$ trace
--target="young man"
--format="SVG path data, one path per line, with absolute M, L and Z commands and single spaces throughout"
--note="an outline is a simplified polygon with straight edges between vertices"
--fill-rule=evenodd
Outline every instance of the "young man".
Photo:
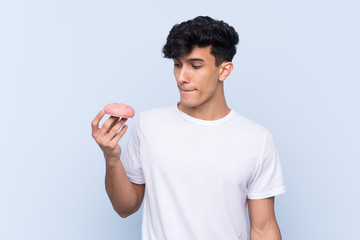
M 180 101 L 174 105 L 142 112 L 136 122 L 122 156 L 118 142 L 126 131 L 125 119 L 110 117 L 99 129 L 99 123 L 104 114 L 102 110 L 92 122 L 93 136 L 103 151 L 106 161 L 106 189 L 113 206 L 121 217 L 126 217 L 136 212 L 140 207 L 144 198 L 142 234 L 143 240 L 212 240 L 247 240 L 247 231 L 245 210 L 248 203 L 251 228 L 250 233 L 251 240 L 279 240 L 281 237 L 274 213 L 274 196 L 285 192 L 279 159 L 272 135 L 263 127 L 242 116 L 227 106 L 224 95 L 223 85 L 233 68 L 232 59 L 235 53 L 238 36 L 233 27 L 209 17 L 198 17 L 192 20 L 175 25 L 170 32 L 163 50 L 164 56 L 173 59 L 176 82 L 180 93 Z

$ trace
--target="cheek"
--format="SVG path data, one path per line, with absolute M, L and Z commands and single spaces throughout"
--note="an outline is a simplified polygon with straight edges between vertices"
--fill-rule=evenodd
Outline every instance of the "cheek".
M 175 67 L 173 73 L 176 80 L 178 79 L 178 72 Z
M 199 89 L 198 94 L 199 99 L 205 100 L 212 96 L 213 96 L 216 91 L 216 82 L 215 84 L 212 80 L 208 79 L 208 81 L 204 81 Z
M 213 75 L 207 77 L 207 80 L 204 85 L 204 89 L 206 89 L 206 92 L 210 94 L 214 93 L 216 90 L 218 82 L 217 78 Z

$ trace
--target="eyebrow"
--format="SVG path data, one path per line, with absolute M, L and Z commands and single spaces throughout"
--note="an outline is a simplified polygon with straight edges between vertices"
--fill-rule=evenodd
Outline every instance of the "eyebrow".
M 194 62 L 205 62 L 205 60 L 201 58 L 188 58 L 190 59 L 186 59 L 185 62 L 191 62 L 189 63 Z M 177 61 L 181 62 L 181 60 L 177 58 L 172 59 L 175 61 Z
M 186 62 L 195 62 L 193 61 L 205 62 L 203 59 L 199 58 L 189 58 L 191 59 L 186 59 Z

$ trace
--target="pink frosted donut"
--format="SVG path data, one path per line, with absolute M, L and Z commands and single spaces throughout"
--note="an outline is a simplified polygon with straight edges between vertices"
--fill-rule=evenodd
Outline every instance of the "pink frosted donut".
M 123 118 L 132 118 L 135 114 L 135 112 L 133 108 L 125 104 L 119 103 L 112 103 L 110 104 L 109 104 L 104 107 L 105 113 L 110 115 L 113 116 Z

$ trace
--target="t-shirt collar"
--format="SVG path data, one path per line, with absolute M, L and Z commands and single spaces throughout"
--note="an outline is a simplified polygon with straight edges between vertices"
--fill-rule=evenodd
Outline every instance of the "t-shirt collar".
M 204 125 L 218 125 L 223 123 L 231 119 L 235 113 L 231 108 L 230 111 L 225 117 L 215 120 L 204 120 L 193 117 L 181 111 L 178 107 L 179 102 L 178 101 L 175 105 L 175 108 L 178 113 L 185 119 L 194 123 Z

